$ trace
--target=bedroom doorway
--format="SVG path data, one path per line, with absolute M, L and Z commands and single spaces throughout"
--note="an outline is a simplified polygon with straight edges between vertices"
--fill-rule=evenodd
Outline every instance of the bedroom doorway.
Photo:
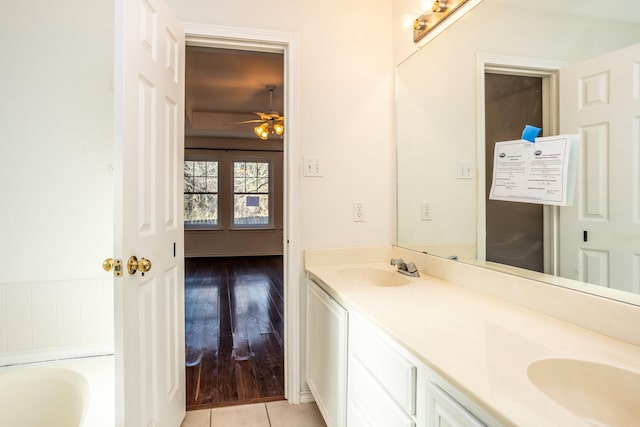
M 271 118 L 284 122 L 284 55 L 280 53 L 194 46 L 187 46 L 185 81 L 186 118 L 185 123 L 185 345 L 187 410 L 285 399 L 284 256 L 284 135 L 275 132 Z M 271 130 L 265 139 L 259 138 L 254 128 L 265 124 Z

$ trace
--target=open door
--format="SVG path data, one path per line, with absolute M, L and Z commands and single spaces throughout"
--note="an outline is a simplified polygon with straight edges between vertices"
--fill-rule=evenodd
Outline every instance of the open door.
M 115 279 L 116 425 L 129 427 L 152 426 L 179 426 L 185 414 L 184 345 L 184 308 L 183 205 L 181 188 L 184 150 L 184 63 L 185 41 L 184 31 L 163 0 L 116 0 L 114 103 L 115 109 L 114 140 L 115 210 L 114 253 L 123 263 L 122 276 Z M 141 262 L 143 258 L 151 262 L 150 269 L 148 264 Z M 138 263 L 127 263 L 136 256 Z
M 561 276 L 631 292 L 639 292 L 640 252 L 640 121 L 640 43 L 563 69 L 560 73 L 560 115 L 561 133 L 579 133 L 582 138 L 579 159 L 577 185 L 573 206 L 560 208 L 560 270 Z

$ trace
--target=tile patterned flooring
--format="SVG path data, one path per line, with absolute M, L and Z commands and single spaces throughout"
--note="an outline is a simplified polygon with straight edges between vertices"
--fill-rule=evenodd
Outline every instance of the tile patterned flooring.
M 185 420 L 180 427 L 311 427 L 327 427 L 315 403 L 292 405 L 285 401 L 272 402 L 222 407 L 211 409 L 188 411 Z

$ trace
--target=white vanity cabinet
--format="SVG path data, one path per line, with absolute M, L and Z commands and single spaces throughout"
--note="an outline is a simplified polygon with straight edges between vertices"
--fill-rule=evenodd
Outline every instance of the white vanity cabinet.
M 307 383 L 326 422 L 328 427 L 346 427 L 347 342 L 348 318 L 347 311 L 319 286 L 311 280 L 307 280 L 307 327 L 306 331 Z
M 406 348 L 357 311 L 348 311 L 316 283 L 307 278 L 307 360 L 307 382 L 328 427 L 461 427 L 500 426 L 485 411 L 443 379 Z
M 347 426 L 352 427 L 366 426 L 372 427 L 479 427 L 486 425 L 443 389 L 444 387 L 459 398 L 465 398 L 422 362 L 373 324 L 358 315 L 351 313 L 349 319 L 349 341 L 347 411 Z M 499 425 L 491 421 L 483 412 L 483 417 L 489 425 Z
M 349 360 L 347 417 L 349 426 L 416 427 L 417 375 L 418 369 L 417 364 L 402 348 L 389 339 L 371 324 L 355 315 L 351 315 L 349 325 Z

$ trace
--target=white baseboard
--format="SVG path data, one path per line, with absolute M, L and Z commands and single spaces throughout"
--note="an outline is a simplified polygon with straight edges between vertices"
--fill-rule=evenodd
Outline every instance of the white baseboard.
M 307 391 L 301 391 L 300 394 L 300 403 L 310 403 L 315 402 L 315 399 L 310 391 L 306 390 Z

